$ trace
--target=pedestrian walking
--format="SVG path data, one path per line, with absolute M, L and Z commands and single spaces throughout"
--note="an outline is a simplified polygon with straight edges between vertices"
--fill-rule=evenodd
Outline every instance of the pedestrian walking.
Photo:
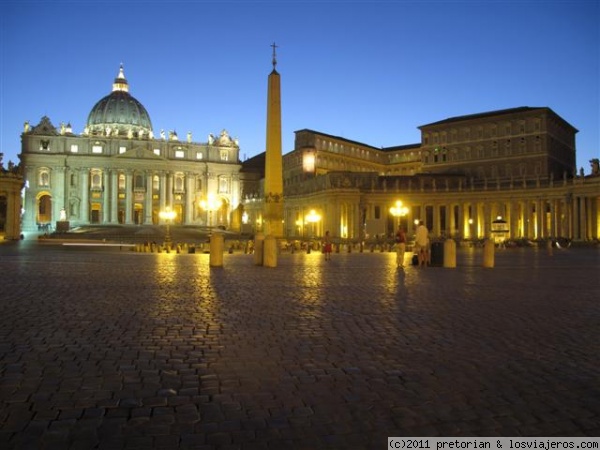
M 395 236 L 396 248 L 396 255 L 397 255 L 396 259 L 397 267 L 404 267 L 404 258 L 406 247 L 406 235 L 401 225 L 399 225 Z
M 325 260 L 331 260 L 332 246 L 330 235 L 330 231 L 326 231 L 324 238 L 323 247 L 323 251 L 325 255 Z
M 418 257 L 419 266 L 424 266 L 429 265 L 429 232 L 423 221 L 421 220 L 416 230 L 415 241 L 415 253 L 417 253 Z

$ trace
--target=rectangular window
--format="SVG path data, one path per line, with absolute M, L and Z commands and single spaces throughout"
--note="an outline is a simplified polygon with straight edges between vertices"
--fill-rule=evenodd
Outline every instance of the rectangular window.
M 78 151 L 78 145 L 76 144 L 72 144 L 70 148 L 71 153 L 77 153 Z
M 153 151 L 155 155 L 161 156 L 160 155 L 160 149 L 154 149 Z
M 120 146 L 119 149 L 119 154 L 121 154 L 125 153 L 127 149 L 125 148 L 127 147 Z
M 229 153 L 228 150 L 221 150 L 220 155 L 221 161 L 228 161 L 228 157 Z
M 200 160 L 203 159 L 203 153 L 201 152 L 197 152 L 196 155 L 196 159 Z
M 175 153 L 175 157 L 178 158 L 184 158 L 184 151 L 182 150 L 176 150 Z
M 93 147 L 92 145 L 92 153 L 97 154 L 101 154 L 103 149 L 102 150 L 102 146 L 98 145 L 94 145 Z

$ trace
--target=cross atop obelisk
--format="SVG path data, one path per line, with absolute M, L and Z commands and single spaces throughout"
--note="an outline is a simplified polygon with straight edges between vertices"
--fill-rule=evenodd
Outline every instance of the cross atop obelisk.
M 278 47 L 274 41 L 272 45 L 271 43 L 271 46 L 273 50 L 272 58 L 273 70 L 275 70 L 277 64 L 276 55 L 276 48 Z

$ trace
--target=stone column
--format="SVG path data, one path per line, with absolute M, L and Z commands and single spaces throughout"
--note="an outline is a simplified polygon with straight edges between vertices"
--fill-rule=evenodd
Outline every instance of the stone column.
M 173 173 L 169 171 L 166 175 L 166 183 L 167 181 L 166 190 L 166 198 L 167 206 L 170 206 L 172 210 L 173 208 Z
M 111 187 L 111 206 L 110 223 L 115 224 L 119 222 L 118 211 L 119 202 L 118 193 L 118 181 L 119 173 L 117 170 L 113 169 L 110 174 L 111 182 L 110 181 Z
M 184 224 L 191 224 L 193 221 L 193 209 L 194 187 L 194 178 L 192 173 L 189 172 L 185 174 L 185 213 Z
M 111 219 L 111 211 L 110 207 L 111 203 L 112 188 L 110 175 L 112 170 L 107 168 L 103 172 L 103 177 L 102 181 L 103 185 L 103 195 L 102 216 L 101 223 L 110 223 Z
M 53 226 L 55 225 L 55 221 L 60 217 L 60 212 L 63 207 L 66 211 L 68 207 L 67 200 L 65 193 L 65 174 L 66 168 L 62 166 L 54 168 L 53 172 L 56 176 L 54 182 L 53 196 L 52 207 L 52 214 Z
M 160 176 L 160 180 L 159 193 L 160 191 L 159 199 L 160 211 L 164 211 L 166 207 L 167 203 L 167 175 L 165 172 L 161 172 Z
M 145 204 L 144 208 L 145 212 L 144 223 L 149 225 L 152 224 L 152 220 L 153 194 L 153 175 L 152 171 L 146 171 L 146 185 L 145 200 Z
M 89 224 L 90 219 L 89 214 L 89 168 L 81 168 L 81 174 L 82 178 L 81 183 L 82 188 L 81 189 L 82 196 L 81 202 L 80 217 L 81 223 L 85 224 Z
M 133 175 L 131 170 L 126 171 L 126 181 L 125 204 L 125 224 L 133 224 Z
M 437 236 L 435 237 L 441 236 L 441 207 L 439 204 L 435 204 L 432 206 L 433 216 L 433 236 Z
M 579 197 L 579 225 L 580 223 L 579 232 L 579 238 L 583 240 L 587 239 L 586 226 L 587 220 L 586 215 L 586 211 L 587 201 L 586 197 Z

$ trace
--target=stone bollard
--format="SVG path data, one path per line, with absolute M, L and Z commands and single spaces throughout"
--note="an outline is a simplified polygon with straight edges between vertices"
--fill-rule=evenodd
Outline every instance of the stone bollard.
M 213 231 L 210 238 L 210 246 L 209 267 L 222 267 L 223 265 L 224 237 L 222 233 Z
M 261 232 L 255 233 L 254 250 L 254 264 L 259 266 L 263 266 L 264 243 L 265 235 Z
M 446 239 L 444 244 L 443 267 L 448 268 L 456 268 L 456 242 L 452 239 Z
M 495 245 L 493 239 L 488 239 L 484 242 L 483 255 L 483 268 L 494 268 L 494 259 Z
M 263 246 L 263 266 L 268 267 L 277 267 L 277 242 L 275 237 L 271 235 L 267 235 L 264 239 Z

